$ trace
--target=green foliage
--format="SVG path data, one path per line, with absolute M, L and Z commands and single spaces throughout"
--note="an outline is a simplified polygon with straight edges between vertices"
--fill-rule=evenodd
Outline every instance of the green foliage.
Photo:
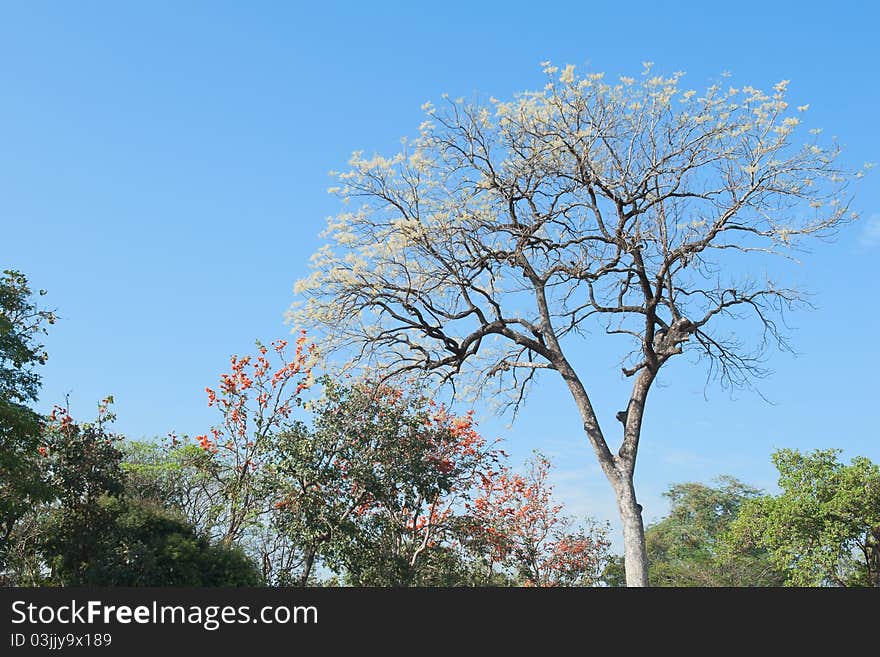
M 383 527 L 371 535 L 357 537 L 343 557 L 345 583 L 352 586 L 383 587 L 454 587 L 478 585 L 480 574 L 474 570 L 473 564 L 466 560 L 461 552 L 446 545 L 435 545 L 424 552 L 416 563 L 411 563 L 395 544 L 396 532 L 394 527 Z
M 158 505 L 142 500 L 129 500 L 124 498 L 104 497 L 98 502 L 108 521 L 83 562 L 76 564 L 64 563 L 67 567 L 56 570 L 56 576 L 66 585 L 131 586 L 252 586 L 260 583 L 260 572 L 238 547 L 211 542 L 180 517 Z M 56 544 L 62 553 L 67 552 L 65 546 Z
M 19 402 L 35 401 L 41 378 L 33 369 L 35 365 L 44 364 L 48 357 L 42 345 L 34 341 L 36 337 L 47 332 L 44 324 L 53 324 L 56 320 L 53 312 L 38 309 L 31 299 L 32 294 L 27 279 L 22 273 L 12 270 L 5 270 L 0 278 L 0 400 Z
M 210 539 L 219 493 L 217 482 L 211 478 L 205 466 L 210 456 L 197 445 L 171 435 L 166 442 L 128 441 L 123 445 L 126 496 L 128 501 L 125 515 L 120 518 L 121 533 L 116 550 L 133 543 L 142 546 L 139 552 L 140 567 L 121 571 L 128 577 L 136 577 L 137 581 L 130 585 L 251 586 L 263 583 L 263 576 L 240 545 Z
M 357 586 L 593 585 L 608 552 L 604 529 L 597 526 L 576 526 L 560 513 L 562 506 L 554 503 L 547 478 L 550 462 L 541 458 L 525 477 L 512 473 L 504 462 L 504 453 L 478 436 L 471 415 L 455 416 L 415 389 L 403 390 L 361 381 L 344 386 L 323 378 L 324 397 L 312 405 L 313 424 L 295 423 L 277 438 L 278 459 L 274 477 L 283 492 L 274 526 L 302 550 L 298 583 L 307 584 L 316 563 L 335 573 L 335 581 Z
M 227 485 L 225 479 L 236 471 L 229 464 L 236 452 L 226 444 L 202 436 L 196 444 L 172 436 L 168 442 L 126 442 L 121 466 L 126 475 L 126 495 L 130 504 L 135 501 L 187 519 L 201 531 L 243 547 L 250 558 L 260 563 L 262 582 L 277 585 L 345 584 L 360 586 L 454 586 L 586 583 L 581 556 L 605 550 L 604 533 L 562 532 L 568 522 L 550 500 L 548 486 L 512 475 L 502 461 L 503 453 L 489 445 L 476 433 L 471 415 L 455 416 L 414 389 L 404 391 L 361 381 L 343 385 L 324 377 L 321 381 L 324 396 L 309 405 L 310 423 L 285 418 L 260 434 L 260 468 L 250 472 L 249 497 L 234 506 L 254 509 L 246 531 L 231 539 L 225 529 L 226 510 L 232 508 L 226 497 L 242 488 Z M 517 533 L 508 538 L 527 551 L 533 547 L 540 553 L 527 557 L 553 576 L 522 575 L 515 567 L 492 569 L 473 546 L 485 537 L 472 505 L 481 496 L 487 496 L 481 508 L 484 514 L 516 515 L 518 522 L 492 528 L 492 534 Z M 550 542 L 539 538 L 548 527 L 554 528 Z M 112 554 L 102 560 L 114 563 Z
M 50 584 L 49 578 L 50 574 L 43 558 L 42 551 L 47 525 L 47 505 L 38 505 L 20 517 L 9 535 L 6 548 L 4 569 L 0 572 L 0 586 L 39 586 Z
M 746 504 L 758 498 L 759 491 L 729 476 L 717 478 L 715 487 L 693 482 L 672 485 L 664 495 L 670 500 L 670 511 L 667 517 L 646 528 L 646 544 L 649 562 L 649 579 L 651 586 L 690 587 L 720 587 L 781 586 L 786 579 L 766 550 L 758 546 L 742 546 L 732 550 L 727 538 L 731 527 Z M 608 586 L 625 586 L 624 559 L 617 557 L 605 568 L 603 579 Z
M 78 425 L 62 410 L 54 412 L 44 438 L 48 448 L 44 468 L 56 496 L 54 503 L 37 517 L 41 537 L 36 545 L 50 571 L 50 582 L 63 585 L 139 586 L 223 586 L 256 585 L 261 580 L 259 571 L 238 547 L 211 541 L 185 518 L 177 503 L 186 501 L 185 487 L 177 476 L 183 469 L 173 449 L 170 457 L 160 458 L 156 450 L 140 443 L 125 446 L 130 458 L 134 454 L 138 462 L 123 464 L 122 437 L 107 432 L 104 425 L 110 417 L 106 412 L 107 399 L 97 422 Z
M 652 586 L 780 586 L 783 580 L 770 561 L 766 551 L 754 548 L 736 552 L 724 550 L 724 536 L 746 502 L 758 495 L 759 491 L 731 477 L 720 477 L 715 487 L 694 483 L 675 484 L 665 493 L 671 503 L 670 515 L 646 530 L 646 543 L 649 560 L 649 576 Z
M 205 466 L 210 457 L 206 451 L 184 438 L 171 434 L 166 441 L 138 441 L 128 440 L 121 444 L 123 455 L 121 466 L 125 473 L 126 494 L 129 498 L 148 501 L 182 515 L 186 521 L 203 533 L 210 535 L 215 528 L 213 522 L 217 514 L 218 484 Z
M 615 555 L 609 559 L 601 575 L 601 582 L 608 587 L 626 587 L 626 576 L 624 559 L 622 555 Z
M 123 494 L 124 480 L 120 464 L 122 453 L 116 446 L 122 437 L 107 432 L 101 422 L 77 424 L 64 408 L 56 408 L 50 417 L 43 438 L 46 454 L 43 466 L 46 478 L 53 492 L 54 500 L 47 514 L 44 537 L 41 550 L 53 574 L 53 579 L 61 583 L 85 583 L 83 572 L 89 570 L 98 550 L 98 545 L 114 522 L 114 511 L 106 503 L 106 498 Z
M 31 300 L 32 294 L 25 276 L 17 271 L 5 270 L 0 278 L 0 572 L 4 567 L 5 559 L 14 525 L 31 507 L 48 497 L 49 492 L 39 475 L 38 452 L 40 437 L 40 416 L 26 405 L 36 400 L 41 378 L 34 368 L 46 362 L 47 356 L 37 338 L 46 332 L 46 324 L 54 324 L 55 316 L 52 312 L 38 309 Z
M 796 450 L 782 449 L 772 455 L 779 474 L 780 495 L 764 497 L 747 502 L 732 528 L 731 544 L 735 546 L 756 546 L 768 550 L 775 564 L 788 573 L 787 584 L 799 586 L 880 586 L 880 468 L 866 458 L 856 457 L 847 466 L 839 461 L 840 450 L 830 449 L 803 454 Z

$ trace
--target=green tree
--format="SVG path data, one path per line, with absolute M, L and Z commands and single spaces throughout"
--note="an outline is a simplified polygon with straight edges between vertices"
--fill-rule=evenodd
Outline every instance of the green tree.
M 63 567 L 56 570 L 56 575 L 65 585 L 120 586 L 255 586 L 261 583 L 260 571 L 238 546 L 212 542 L 181 517 L 157 504 L 141 499 L 104 496 L 97 503 L 109 520 L 102 528 L 102 532 L 93 543 L 86 561 L 74 564 L 67 560 L 63 561 Z M 70 549 L 55 540 L 52 545 L 63 555 Z
M 181 514 L 186 521 L 203 533 L 211 535 L 215 529 L 212 524 L 221 493 L 219 484 L 210 474 L 205 462 L 210 459 L 210 454 L 187 438 L 170 434 L 165 441 L 143 441 L 127 440 L 120 445 L 123 455 L 121 466 L 125 473 L 125 483 L 126 495 L 130 498 L 159 504 L 165 509 Z
M 46 333 L 46 325 L 55 322 L 54 312 L 38 309 L 32 298 L 32 292 L 24 275 L 18 271 L 5 270 L 0 278 L 0 574 L 5 570 L 5 555 L 9 548 L 10 537 L 17 521 L 36 504 L 49 497 L 49 490 L 40 476 L 38 449 L 40 445 L 40 416 L 27 405 L 36 400 L 41 378 L 35 368 L 47 361 L 47 355 L 39 341 L 39 336 Z
M 183 510 L 190 489 L 179 482 L 173 483 L 175 472 L 186 471 L 177 459 L 169 459 L 175 468 L 170 468 L 141 444 L 124 448 L 123 437 L 106 430 L 113 417 L 108 408 L 113 399 L 108 397 L 100 404 L 97 422 L 77 424 L 65 410 L 57 407 L 48 418 L 44 435 L 44 470 L 55 496 L 54 501 L 34 516 L 39 538 L 33 543 L 50 571 L 49 582 L 64 585 L 139 586 L 225 586 L 255 585 L 261 582 L 260 571 L 238 546 L 212 541 L 186 518 Z M 124 452 L 141 456 L 137 467 L 123 464 Z
M 42 554 L 47 524 L 47 507 L 45 503 L 36 506 L 18 519 L 8 538 L 4 572 L 0 573 L 0 586 L 41 586 L 48 583 L 50 575 Z
M 90 423 L 76 423 L 66 408 L 56 407 L 48 417 L 42 438 L 44 445 L 40 448 L 44 456 L 43 470 L 54 497 L 48 509 L 44 525 L 41 551 L 51 571 L 53 581 L 65 584 L 85 583 L 84 575 L 92 566 L 98 552 L 99 543 L 114 523 L 115 517 L 112 506 L 108 506 L 106 499 L 122 495 L 124 491 L 124 476 L 120 464 L 122 453 L 117 446 L 123 437 L 106 431 L 106 423 L 113 419 L 107 408 L 113 399 L 108 397 L 100 406 L 97 421 Z
M 839 449 L 818 450 L 805 454 L 797 450 L 783 449 L 773 453 L 773 460 L 778 470 L 781 493 L 748 501 L 733 524 L 730 541 L 734 549 L 741 546 L 762 548 L 768 550 L 776 566 L 787 574 L 787 583 L 796 586 L 880 586 L 880 468 L 867 458 L 856 457 L 847 465 L 839 461 Z
M 759 496 L 759 491 L 731 477 L 722 476 L 713 487 L 694 482 L 672 485 L 665 494 L 670 501 L 670 511 L 667 517 L 647 528 L 646 539 L 649 562 L 649 578 L 652 586 L 781 586 L 785 579 L 776 569 L 766 550 L 754 547 L 735 552 L 724 549 L 724 537 L 745 503 Z
M 221 375 L 218 389 L 207 388 L 208 404 L 218 409 L 223 420 L 191 444 L 173 446 L 162 459 L 140 446 L 132 456 L 137 462 L 126 465 L 144 494 L 157 487 L 203 514 L 199 520 L 215 539 L 242 546 L 260 563 L 266 583 L 303 585 L 315 581 L 317 564 L 330 565 L 346 581 L 364 585 L 450 583 L 456 575 L 458 551 L 447 543 L 456 520 L 452 507 L 471 489 L 479 464 L 493 457 L 474 430 L 470 417 L 456 417 L 420 395 L 362 382 L 344 386 L 322 378 L 324 397 L 312 403 L 303 417 L 311 423 L 293 417 L 293 410 L 306 407 L 300 395 L 315 382 L 311 369 L 313 349 L 302 332 L 290 349 L 284 339 L 261 345 L 254 357 L 231 357 L 231 371 Z

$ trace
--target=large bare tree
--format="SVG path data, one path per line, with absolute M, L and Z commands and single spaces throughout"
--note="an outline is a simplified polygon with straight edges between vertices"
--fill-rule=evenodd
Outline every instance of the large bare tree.
M 852 217 L 847 184 L 863 173 L 845 172 L 835 164 L 839 147 L 820 143 L 817 129 L 798 140 L 800 118 L 807 107 L 788 107 L 785 80 L 766 93 L 751 87 L 733 88 L 725 78 L 700 93 L 681 88 L 682 74 L 654 75 L 648 63 L 640 76 L 607 83 L 602 75 L 544 64 L 548 82 L 542 91 L 518 94 L 509 102 L 468 103 L 444 97 L 442 111 L 428 103 L 419 136 L 391 158 L 355 153 L 334 191 L 348 207 L 328 222 L 325 245 L 312 258 L 312 275 L 297 283 L 292 322 L 322 329 L 324 353 L 338 352 L 393 376 L 417 372 L 439 375 L 441 381 L 486 393 L 495 382 L 516 410 L 535 375 L 547 369 L 562 377 L 580 413 L 586 437 L 616 495 L 623 531 L 627 585 L 644 586 L 648 582 L 642 513 L 632 484 L 647 397 L 663 365 L 682 352 L 697 351 L 724 385 L 743 386 L 760 373 L 761 354 L 767 346 L 786 346 L 779 316 L 803 299 L 799 293 L 758 276 L 772 255 L 792 256 L 806 237 L 827 235 Z M 622 372 L 633 382 L 617 426 L 601 426 L 588 391 L 603 382 L 584 379 L 577 343 L 586 339 L 608 341 L 607 348 L 620 349 Z M 755 345 L 736 338 L 730 321 L 751 318 L 760 330 Z

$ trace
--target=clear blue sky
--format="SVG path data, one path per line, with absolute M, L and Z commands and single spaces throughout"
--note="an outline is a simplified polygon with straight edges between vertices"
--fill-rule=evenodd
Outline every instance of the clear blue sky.
M 539 61 L 588 65 L 612 75 L 639 73 L 642 60 L 654 60 L 657 71 L 685 70 L 689 84 L 697 88 L 726 70 L 736 83 L 767 87 L 786 77 L 794 102 L 811 104 L 810 120 L 841 139 L 849 165 L 880 160 L 877 10 L 862 2 L 506 2 L 391 3 L 189 2 L 2 2 L 0 15 L 0 265 L 24 271 L 63 318 L 52 330 L 40 409 L 69 395 L 75 415 L 88 418 L 101 396 L 116 395 L 119 430 L 132 437 L 203 432 L 214 420 L 203 391 L 224 369 L 229 355 L 288 333 L 282 320 L 327 216 L 338 210 L 327 171 L 343 168 L 352 150 L 394 152 L 400 136 L 416 134 L 421 104 L 442 94 L 502 97 L 543 85 Z M 660 493 L 672 482 L 707 480 L 725 472 L 771 490 L 776 479 L 768 456 L 775 447 L 836 447 L 880 461 L 876 425 L 879 310 L 874 298 L 880 245 L 880 184 L 873 174 L 859 188 L 857 204 L 866 217 L 829 244 L 821 244 L 788 278 L 813 292 L 818 310 L 794 315 L 794 344 L 802 354 L 774 356 L 769 364 L 776 372 L 761 387 L 777 404 L 770 407 L 751 392 L 732 398 L 714 386 L 704 400 L 703 372 L 681 364 L 666 372 L 650 403 L 636 479 L 648 521 L 665 513 Z M 483 419 L 484 434 L 505 437 L 517 460 L 537 446 L 556 459 L 558 492 L 574 511 L 616 520 L 613 497 L 585 445 L 573 407 L 553 379 L 547 378 L 512 429 L 494 418 Z M 622 403 L 619 371 L 595 366 L 588 373 L 599 410 L 610 423 Z

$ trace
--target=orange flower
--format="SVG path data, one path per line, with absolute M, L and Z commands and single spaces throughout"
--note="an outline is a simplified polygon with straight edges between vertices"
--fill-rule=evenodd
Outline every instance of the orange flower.
M 217 451 L 214 443 L 209 440 L 206 434 L 204 435 L 196 436 L 196 440 L 198 441 L 199 447 L 206 451 L 214 453 Z

